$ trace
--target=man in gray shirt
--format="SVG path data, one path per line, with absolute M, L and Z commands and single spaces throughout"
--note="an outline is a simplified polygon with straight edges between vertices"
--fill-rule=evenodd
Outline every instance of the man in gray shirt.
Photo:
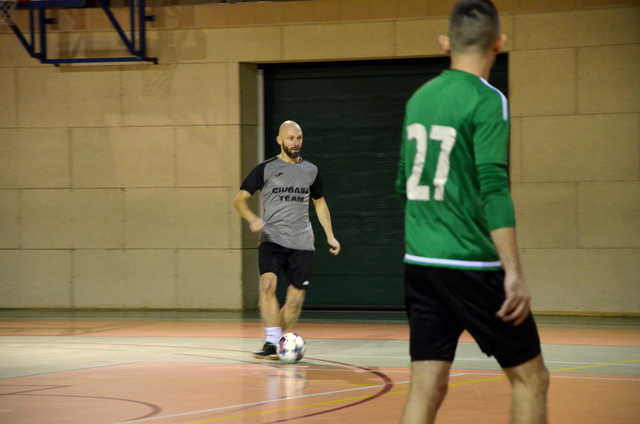
M 280 125 L 277 141 L 281 148 L 279 155 L 257 165 L 244 181 L 234 200 L 234 206 L 238 212 L 249 224 L 251 231 L 262 233 L 259 250 L 260 288 L 259 295 L 259 308 L 265 328 L 265 342 L 261 351 L 254 353 L 257 359 L 277 359 L 277 344 L 283 332 L 287 332 L 297 320 L 301 312 L 306 290 L 310 284 L 312 260 L 314 249 L 314 236 L 309 217 L 309 199 L 312 199 L 319 221 L 323 228 L 332 254 L 337 256 L 341 248 L 333 233 L 330 212 L 324 197 L 318 167 L 300 157 L 303 140 L 302 128 L 296 122 L 286 121 Z M 289 284 L 285 304 L 280 308 L 276 295 L 277 275 L 282 272 L 287 273 Z M 262 219 L 250 210 L 247 201 L 257 190 L 261 190 L 261 201 Z

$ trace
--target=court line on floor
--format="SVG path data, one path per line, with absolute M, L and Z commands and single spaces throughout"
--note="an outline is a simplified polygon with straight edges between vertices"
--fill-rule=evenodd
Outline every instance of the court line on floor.
M 109 401 L 115 401 L 131 403 L 145 406 L 151 410 L 149 412 L 138 419 L 143 419 L 148 417 L 152 417 L 162 411 L 162 407 L 149 402 L 141 401 L 133 399 L 121 398 L 106 396 L 93 396 L 85 395 L 63 394 L 47 394 L 39 393 L 35 392 L 1 394 L 0 397 L 6 396 L 11 397 L 15 396 L 20 397 L 35 397 L 64 398 L 91 399 L 102 401 L 106 400 Z M 55 390 L 50 388 L 51 389 L 43 389 L 40 391 L 51 390 Z
M 236 409 L 246 407 L 256 406 L 284 401 L 323 396 L 327 396 L 342 393 L 366 390 L 384 387 L 384 383 L 379 385 L 372 385 L 364 387 L 360 387 L 345 389 L 295 396 L 285 397 L 263 401 L 239 404 L 222 407 L 205 409 L 203 410 L 189 411 L 182 413 L 167 415 L 141 420 L 132 420 L 119 422 L 115 424 L 130 424 L 143 422 L 153 420 L 174 418 L 211 412 L 215 412 L 232 409 Z M 340 399 L 341 402 L 352 400 L 365 398 L 367 396 L 360 396 L 356 398 Z M 394 385 L 408 384 L 409 380 L 394 382 Z M 455 373 L 450 376 L 455 377 L 465 375 L 467 373 Z
M 635 376 L 622 376 L 602 377 L 598 377 L 579 375 L 566 375 L 564 376 L 556 375 L 549 376 L 553 379 L 567 379 L 584 380 L 607 381 L 623 382 L 627 381 L 634 382 L 640 382 L 640 378 L 635 378 Z M 499 376 L 504 377 L 504 373 L 476 372 L 467 372 L 466 375 L 476 375 L 480 376 L 484 375 L 493 376 Z
M 559 364 L 592 365 L 598 365 L 603 362 L 585 361 L 572 361 L 550 360 L 545 360 L 545 363 L 550 364 Z M 487 357 L 481 358 L 455 358 L 454 364 L 459 361 L 465 361 L 488 362 L 494 362 L 493 358 Z M 380 358 L 382 355 L 363 355 L 359 354 L 351 355 L 344 354 L 346 355 L 332 355 L 333 357 L 366 358 Z M 385 355 L 384 358 L 387 359 L 407 359 L 407 356 L 389 356 Z M 621 365 L 619 364 L 611 364 L 614 365 Z
M 306 404 L 260 411 L 230 415 L 219 417 L 206 418 L 194 421 L 190 421 L 184 424 L 203 424 L 237 418 L 244 418 L 253 416 L 264 415 L 271 413 L 291 411 L 296 409 L 311 408 L 330 405 L 338 403 L 358 400 L 367 397 L 365 396 L 356 396 L 358 397 L 353 397 Z M 503 374 L 499 377 L 495 377 L 473 380 L 469 382 L 461 382 L 449 384 L 452 386 L 458 386 L 466 384 L 486 382 L 505 378 Z M 401 390 L 390 392 L 387 394 L 403 394 L 408 393 L 408 390 Z M 453 376 L 469 375 L 468 373 L 456 373 L 450 375 Z M 402 381 L 394 384 L 405 384 L 409 381 Z
M 601 368 L 614 365 L 626 365 L 632 363 L 636 363 L 640 362 L 640 360 L 628 360 L 624 361 L 614 361 L 609 363 L 605 363 L 581 366 L 573 367 L 568 367 L 549 370 L 550 373 L 572 371 L 586 369 Z M 451 383 L 450 386 L 459 386 L 480 383 L 502 380 L 508 378 L 504 375 L 494 377 L 469 381 L 465 382 Z M 397 394 L 408 393 L 408 391 L 395 391 L 388 394 Z
M 253 402 L 233 405 L 222 407 L 191 411 L 169 415 L 154 417 L 148 419 L 123 421 L 115 424 L 128 424 L 137 423 L 154 420 L 173 418 L 212 412 L 217 412 L 225 410 L 262 405 L 284 401 L 301 399 L 322 396 L 326 396 L 343 393 L 366 390 L 384 387 L 384 383 L 379 385 L 372 385 L 364 387 L 360 387 L 323 392 L 296 396 L 284 397 L 263 401 Z M 410 382 L 407 379 L 406 381 L 394 382 L 394 384 L 406 384 Z M 364 396 L 359 397 L 360 398 L 364 398 Z
M 356 400 L 366 397 L 364 396 L 358 396 L 349 398 L 326 401 L 303 405 L 296 405 L 289 407 L 279 408 L 268 410 L 237 414 L 220 417 L 214 417 L 202 419 L 194 421 L 190 421 L 184 424 L 200 424 L 211 423 L 217 421 L 221 421 L 236 418 L 242 418 L 267 414 L 277 412 L 283 412 L 305 408 L 312 408 L 321 406 L 325 406 L 341 402 L 347 402 Z M 552 378 L 569 378 L 584 379 L 578 376 L 574 377 L 570 376 L 552 376 Z M 390 392 L 387 394 L 397 394 L 408 393 L 408 389 L 399 391 Z M 493 380 L 497 378 L 489 378 L 491 379 L 474 380 L 473 382 L 478 383 Z M 452 383 L 449 385 L 456 386 L 466 384 L 467 382 Z M 295 418 L 275 421 L 276 422 L 284 422 L 295 419 L 300 417 L 293 417 Z M 461 373 L 457 374 L 453 374 L 450 376 L 456 376 L 465 375 L 465 373 Z M 631 381 L 623 378 L 618 380 L 610 379 L 617 381 Z M 498 379 L 505 379 L 504 374 Z M 406 384 L 407 382 L 395 383 L 396 384 Z M 633 381 L 640 381 L 640 380 L 630 380 Z
M 629 361 L 618 361 L 607 363 L 602 363 L 590 365 L 576 367 L 562 368 L 556 370 L 552 370 L 552 372 L 556 372 L 603 367 L 607 366 L 620 365 L 640 362 L 640 360 L 633 360 Z M 350 400 L 358 399 L 362 399 L 364 397 L 360 397 L 340 400 L 330 401 L 331 403 L 342 402 L 346 402 Z M 495 380 L 496 378 L 491 379 L 487 380 L 486 379 L 475 381 L 473 381 L 477 383 L 487 381 Z M 389 394 L 394 393 L 406 393 L 406 391 L 399 391 L 395 392 L 388 392 Z M 161 345 L 159 346 L 152 346 L 155 347 L 173 347 L 171 346 Z M 104 344 L 102 343 L 80 343 L 83 344 Z M 127 346 L 136 345 L 134 344 L 128 344 L 121 344 Z M 460 385 L 462 382 L 458 383 L 453 383 L 453 385 Z M 113 364 L 107 364 L 103 366 L 113 366 Z M 362 390 L 365 388 L 354 388 L 357 390 Z M 287 400 L 286 398 L 283 398 L 276 401 Z M 228 349 L 221 349 L 227 351 L 231 351 Z M 470 384 L 470 382 L 465 382 L 466 384 Z M 344 389 L 347 390 L 354 390 L 354 389 Z M 266 414 L 266 411 L 262 412 Z M 155 419 L 160 417 L 154 417 Z M 111 343 L 105 343 L 108 344 L 113 344 Z M 11 378 L 16 378 L 14 377 L 8 377 Z M 198 347 L 191 347 L 194 348 Z
M 304 408 L 310 408 L 351 401 L 360 400 L 367 396 L 357 396 L 348 398 L 338 399 L 302 405 L 296 405 L 294 406 L 254 412 L 250 413 L 244 413 L 191 421 L 185 424 L 202 424 L 236 418 L 247 417 L 261 415 L 277 412 L 282 412 Z M 561 368 L 549 371 L 552 372 L 558 372 L 605 367 L 613 365 L 621 365 L 640 362 L 640 360 L 629 360 L 625 361 L 615 361 L 608 363 L 603 363 L 585 366 Z M 479 379 L 463 382 L 450 383 L 450 386 L 460 386 L 502 380 L 507 378 L 503 375 L 494 377 Z M 386 393 L 390 395 L 406 394 L 409 390 L 398 390 Z
M 584 380 L 607 381 L 611 381 L 622 382 L 626 381 L 635 382 L 640 382 L 640 379 L 636 378 L 628 378 L 628 376 L 621 376 L 618 378 L 595 377 L 581 376 L 558 376 L 552 375 L 551 378 L 554 379 L 571 379 Z
M 573 371 L 577 370 L 599 368 L 605 367 L 613 365 L 623 365 L 640 362 L 640 360 L 627 360 L 625 361 L 614 361 L 609 363 L 605 363 L 590 365 L 574 367 L 569 367 L 561 368 L 550 370 L 550 373 L 559 372 Z M 506 379 L 506 376 L 503 375 L 495 377 L 469 381 L 465 382 L 451 383 L 450 386 L 459 386 L 493 381 L 504 380 Z M 389 394 L 395 394 L 408 393 L 408 391 L 394 391 Z
M 58 374 L 63 374 L 69 372 L 84 371 L 104 368 L 135 364 L 145 363 L 141 361 L 131 361 L 129 362 L 122 362 L 118 363 L 104 364 L 75 368 L 61 370 L 45 371 L 37 373 L 14 376 L 0 376 L 0 383 L 4 380 L 17 379 L 31 377 L 45 376 L 49 375 Z
M 332 400 L 318 402 L 310 404 L 297 405 L 272 409 L 269 410 L 257 411 L 249 413 L 242 413 L 217 417 L 206 418 L 193 421 L 189 421 L 183 424 L 201 424 L 210 423 L 216 421 L 221 421 L 236 418 L 241 418 L 264 415 L 271 413 L 290 411 L 298 409 L 307 409 L 322 406 L 334 405 L 338 403 L 342 403 L 354 401 L 360 401 L 366 399 L 368 395 L 359 396 L 348 398 Z M 293 417 L 283 420 L 277 420 L 276 422 L 290 421 L 303 417 Z
M 634 363 L 640 363 L 640 359 L 635 360 L 631 360 L 613 361 L 612 362 L 581 366 L 573 367 L 562 368 L 551 370 L 551 372 L 558 372 L 571 371 L 585 369 L 598 368 L 616 365 L 628 365 Z
M 560 364 L 583 365 L 599 365 L 603 362 L 585 361 L 577 361 L 579 362 L 572 361 L 552 360 L 548 360 L 544 359 L 546 364 Z M 493 361 L 493 359 L 488 357 L 486 358 L 456 358 L 456 361 Z M 612 366 L 629 365 L 627 364 L 615 364 L 611 363 Z

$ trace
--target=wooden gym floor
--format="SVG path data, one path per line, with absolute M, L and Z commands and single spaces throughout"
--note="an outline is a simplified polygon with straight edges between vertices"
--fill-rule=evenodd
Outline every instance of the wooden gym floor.
M 408 332 L 403 313 L 332 313 L 306 312 L 295 330 L 307 340 L 307 356 L 295 366 L 253 359 L 250 352 L 262 346 L 262 328 L 255 314 L 225 313 L 157 313 L 0 311 L 0 422 L 10 424 L 50 424 L 147 423 L 151 424 L 260 423 L 340 423 L 359 424 L 398 423 L 408 388 Z M 636 424 L 640 422 L 640 319 L 553 317 L 538 317 L 545 358 L 551 371 L 550 408 L 551 422 L 565 424 Z M 462 338 L 452 372 L 450 389 L 438 422 L 442 424 L 464 423 L 491 424 L 507 422 L 510 390 L 494 359 L 485 357 L 466 333 Z

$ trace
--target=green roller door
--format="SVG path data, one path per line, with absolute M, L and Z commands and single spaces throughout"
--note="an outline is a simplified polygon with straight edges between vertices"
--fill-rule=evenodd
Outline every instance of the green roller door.
M 403 199 L 393 191 L 405 101 L 418 87 L 448 67 L 449 61 L 445 58 L 404 60 L 264 65 L 265 129 L 265 158 L 271 157 L 280 152 L 275 140 L 280 123 L 289 118 L 302 124 L 304 135 L 303 157 L 319 166 L 324 185 L 326 197 L 332 213 L 335 234 L 344 250 L 337 258 L 329 254 L 322 229 L 312 213 L 317 252 L 315 256 L 312 284 L 307 296 L 305 309 L 402 309 Z M 505 54 L 499 58 L 490 81 L 507 95 L 507 58 Z M 279 284 L 279 296 L 284 294 L 285 284 Z

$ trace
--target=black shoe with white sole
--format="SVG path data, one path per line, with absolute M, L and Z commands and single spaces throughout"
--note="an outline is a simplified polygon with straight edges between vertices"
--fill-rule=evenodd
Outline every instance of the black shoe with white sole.
M 261 351 L 257 352 L 254 352 L 254 357 L 258 359 L 263 359 L 278 360 L 277 348 L 275 344 L 269 342 L 265 342 L 263 346 Z

